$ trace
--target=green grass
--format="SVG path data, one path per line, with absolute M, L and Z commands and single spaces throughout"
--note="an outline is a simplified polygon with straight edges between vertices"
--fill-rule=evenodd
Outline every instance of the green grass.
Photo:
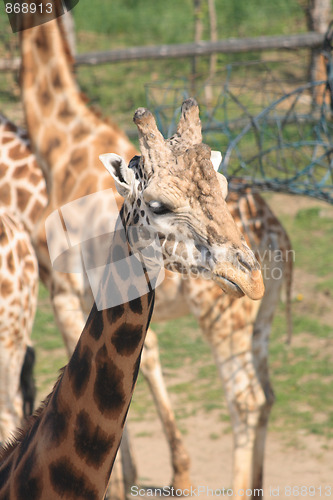
M 59 370 L 67 363 L 67 358 L 62 338 L 55 324 L 52 310 L 47 291 L 44 286 L 40 283 L 39 294 L 39 303 L 36 315 L 33 331 L 32 338 L 36 351 L 36 376 L 37 388 L 39 392 L 39 397 L 45 397 L 57 379 Z
M 286 217 L 281 218 L 289 234 L 293 235 L 292 241 L 296 257 L 295 262 L 296 267 L 298 267 L 325 279 L 326 285 L 332 292 L 333 269 L 332 254 L 331 247 L 333 239 L 333 232 L 332 215 L 326 215 L 322 208 L 318 207 L 310 207 L 312 208 L 303 209 L 299 211 L 294 219 Z

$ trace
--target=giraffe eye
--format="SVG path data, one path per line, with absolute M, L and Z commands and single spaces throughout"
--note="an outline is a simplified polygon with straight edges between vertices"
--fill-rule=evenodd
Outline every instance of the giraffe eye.
M 154 200 L 149 202 L 149 207 L 152 212 L 157 215 L 161 215 L 165 214 L 170 213 L 170 209 L 165 205 L 163 203 L 156 200 Z

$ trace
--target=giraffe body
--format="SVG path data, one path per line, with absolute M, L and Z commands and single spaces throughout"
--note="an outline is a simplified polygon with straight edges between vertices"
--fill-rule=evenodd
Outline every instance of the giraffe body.
M 22 395 L 20 388 L 20 380 L 21 370 L 28 345 L 30 344 L 30 337 L 37 303 L 38 281 L 38 273 L 37 260 L 28 235 L 18 218 L 5 207 L 0 206 L 0 338 L 0 440 L 5 441 L 16 429 L 22 423 L 23 411 Z

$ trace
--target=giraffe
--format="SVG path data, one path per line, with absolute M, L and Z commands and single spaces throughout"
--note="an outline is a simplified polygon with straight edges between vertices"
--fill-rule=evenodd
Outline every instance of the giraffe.
M 112 181 L 104 177 L 96 162 L 98 152 L 109 151 L 109 143 L 128 160 L 136 152 L 125 136 L 114 124 L 103 121 L 87 107 L 86 102 L 80 93 L 72 74 L 72 63 L 59 19 L 22 33 L 21 45 L 23 64 L 21 76 L 23 101 L 26 111 L 27 123 L 34 150 L 46 176 L 50 201 L 49 206 L 33 236 L 37 251 L 42 278 L 50 291 L 56 319 L 70 355 L 73 350 L 84 323 L 84 317 L 90 309 L 91 297 L 85 290 L 82 282 L 74 275 L 66 275 L 52 270 L 48 256 L 42 222 L 51 211 L 61 204 L 102 188 L 114 187 Z M 162 320 L 173 315 L 184 315 L 191 307 L 186 296 L 186 291 L 177 277 L 171 278 L 167 271 L 168 280 L 158 289 L 154 316 L 156 320 Z M 173 483 L 175 487 L 185 488 L 190 484 L 189 471 L 189 457 L 178 433 L 176 440 L 171 441 L 171 454 L 174 472 Z M 202 310 L 206 300 L 215 300 L 217 287 L 209 287 L 206 282 L 190 279 L 191 286 L 197 291 L 196 296 L 202 298 Z M 257 403 L 260 408 L 265 400 L 260 383 L 255 383 L 245 372 L 250 366 L 252 374 L 254 360 L 238 367 L 250 383 L 252 390 L 258 390 Z M 261 198 L 259 210 L 263 219 L 270 217 L 270 212 L 265 202 Z M 226 390 L 232 392 L 226 397 L 237 405 L 238 390 L 228 386 Z M 152 353 L 151 345 L 156 345 L 153 332 L 149 330 L 147 341 L 152 338 L 149 349 L 144 349 L 143 362 L 147 352 Z M 228 317 L 235 317 L 238 313 L 238 308 L 235 303 L 233 314 Z M 215 356 L 217 363 L 223 364 L 223 358 Z M 259 305 L 253 305 L 253 318 Z M 239 426 L 234 423 L 234 432 L 238 433 Z M 240 302 L 238 314 L 242 315 L 242 307 Z M 159 395 L 154 394 L 155 401 L 159 402 Z M 242 469 L 240 461 L 236 468 Z M 156 392 L 161 387 L 155 384 Z M 249 214 L 241 212 L 243 218 Z M 249 230 L 253 227 L 249 222 Z M 201 307 L 196 299 L 197 307 Z
M 286 307 L 288 342 L 291 334 L 291 286 L 293 262 L 293 252 L 289 238 L 278 220 L 270 210 L 261 196 L 248 189 L 243 193 L 229 192 L 227 199 L 228 207 L 234 219 L 262 265 L 266 292 L 261 303 L 251 301 L 246 297 L 236 299 L 223 293 L 212 283 L 199 278 L 193 282 L 189 280 L 180 282 L 177 275 L 168 281 L 170 303 L 180 301 L 183 293 L 188 301 L 179 308 L 171 307 L 168 314 L 167 305 L 156 294 L 155 311 L 159 318 L 169 319 L 178 317 L 186 312 L 191 312 L 198 321 L 204 336 L 211 348 L 225 392 L 229 409 L 234 438 L 233 471 L 233 491 L 256 489 L 258 493 L 263 487 L 264 454 L 266 433 L 270 411 L 275 400 L 273 388 L 269 379 L 268 360 L 268 345 L 272 321 L 278 303 L 282 285 L 286 284 Z M 152 392 L 169 443 L 175 475 L 180 484 L 187 484 L 189 476 L 189 460 L 178 428 L 164 381 L 160 364 L 157 340 L 156 336 L 148 335 L 144 347 L 141 368 Z
M 73 498 L 102 499 L 107 487 L 137 377 L 145 334 L 148 328 L 153 309 L 154 297 L 153 281 L 159 272 L 153 251 L 146 253 L 141 275 L 127 258 L 127 267 L 118 270 L 118 277 L 106 267 L 99 285 L 99 309 L 96 299 L 72 357 L 59 378 L 51 394 L 23 432 L 2 451 L 0 471 L 0 499 L 26 499 Z M 141 255 L 152 234 L 158 238 L 165 266 L 182 273 L 195 273 L 213 280 L 226 292 L 236 297 L 246 295 L 255 300 L 263 297 L 264 287 L 259 264 L 233 220 L 225 202 L 226 180 L 221 174 L 216 174 L 210 160 L 211 154 L 210 148 L 200 142 L 201 128 L 197 103 L 189 98 L 182 106 L 182 114 L 176 135 L 166 142 L 159 132 L 152 114 L 141 107 L 133 114 L 139 133 L 141 157 L 135 156 L 128 166 L 118 154 L 101 154 L 101 160 L 115 180 L 118 192 L 124 197 L 124 204 L 120 211 L 110 253 L 111 260 L 116 261 L 131 247 L 130 255 Z M 107 301 L 110 291 L 120 294 L 122 301 L 115 306 L 107 307 Z M 141 282 L 145 282 L 145 293 L 131 300 L 129 290 L 141 286 Z M 188 139 L 192 136 L 196 145 L 188 147 Z
M 33 387 L 27 387 L 26 383 L 31 383 L 32 379 L 31 375 L 26 376 L 28 367 L 26 361 L 34 355 L 30 342 L 30 337 L 36 308 L 38 287 L 36 264 L 36 257 L 30 241 L 30 235 L 43 209 L 46 205 L 46 194 L 45 181 L 38 166 L 34 155 L 30 149 L 27 134 L 20 128 L 11 123 L 6 117 L 0 113 L 0 207 L 3 212 L 1 224 L 3 237 L 9 247 L 2 247 L 2 255 L 6 251 L 12 255 L 11 262 L 14 268 L 5 270 L 6 259 L 2 259 L 1 282 L 12 280 L 12 293 L 6 296 L 2 293 L 1 330 L 1 406 L 0 411 L 1 427 L 0 440 L 5 440 L 11 432 L 15 430 L 22 417 L 22 409 L 20 404 L 23 396 L 23 413 L 25 417 L 31 413 L 33 406 Z M 21 304 L 21 310 L 14 309 L 12 304 L 16 301 Z M 29 400 L 25 401 L 26 390 L 30 390 Z M 20 369 L 25 369 L 20 383 Z M 30 277 L 28 281 L 28 272 L 30 268 Z M 18 337 L 18 328 L 22 331 Z M 22 393 L 18 390 L 21 384 Z M 27 357 L 23 358 L 25 352 Z
M 0 441 L 5 441 L 22 421 L 23 415 L 23 407 L 22 394 L 20 388 L 20 380 L 21 370 L 28 345 L 30 344 L 30 337 L 37 304 L 38 280 L 37 260 L 28 235 L 19 219 L 7 207 L 0 204 L 0 296 L 1 300 L 0 309 L 0 378 L 1 382 L 0 393 Z

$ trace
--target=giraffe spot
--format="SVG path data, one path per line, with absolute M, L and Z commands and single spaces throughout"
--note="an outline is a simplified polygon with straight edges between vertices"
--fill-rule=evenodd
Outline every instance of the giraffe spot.
M 7 183 L 4 184 L 4 185 L 0 187 L 0 199 L 2 204 L 5 205 L 10 205 L 11 197 L 10 189 L 10 185 Z
M 128 290 L 128 296 L 131 297 L 136 297 L 135 299 L 131 300 L 130 299 L 129 306 L 130 308 L 133 313 L 138 314 L 142 314 L 142 304 L 139 292 L 138 291 L 134 285 L 130 285 L 129 289 Z
M 123 305 L 122 304 L 118 304 L 120 305 L 111 308 L 107 310 L 107 316 L 109 323 L 114 323 L 123 316 L 125 310 Z
M 8 166 L 6 164 L 2 163 L 0 163 L 0 178 L 4 177 L 6 175 L 8 168 Z
M 142 338 L 143 331 L 142 325 L 132 325 L 125 323 L 118 328 L 115 332 L 113 336 L 111 341 L 118 353 L 121 355 L 129 356 L 129 355 L 133 354 L 138 347 Z
M 88 384 L 89 379 L 91 371 L 92 351 L 86 346 L 80 356 L 80 342 L 76 348 L 74 352 L 68 365 L 68 371 L 74 395 L 78 398 L 83 394 Z
M 38 88 L 36 93 L 43 115 L 49 115 L 52 108 L 52 95 L 51 95 L 47 80 L 45 78 L 45 80 L 41 82 Z
M 59 388 L 59 383 L 58 383 L 54 392 L 51 400 L 49 404 L 49 411 L 47 412 L 43 422 L 42 432 L 47 438 L 49 442 L 51 447 L 57 447 L 63 442 L 67 435 L 68 429 L 68 424 L 71 414 L 71 410 L 67 405 L 63 404 L 58 400 Z
M 17 477 L 16 482 L 16 500 L 25 500 L 29 498 L 36 500 L 41 499 L 42 491 L 42 476 L 38 476 L 34 475 L 34 470 L 36 470 L 36 452 L 34 447 L 33 449 L 29 454 L 25 456 L 25 460 Z
M 70 164 L 74 166 L 74 169 L 83 165 L 83 169 L 82 167 L 81 170 L 86 168 L 86 166 L 88 163 L 88 154 L 87 149 L 83 148 L 79 149 L 75 149 L 72 153 L 69 160 Z
M 30 212 L 30 218 L 32 222 L 35 222 L 39 217 L 43 209 L 43 205 L 38 201 L 37 200 L 34 204 L 34 205 Z
M 7 246 L 9 243 L 9 241 L 5 226 L 3 221 L 0 218 L 0 246 L 7 247 Z
M 102 334 L 104 326 L 103 315 L 103 310 L 99 311 L 98 312 L 97 307 L 95 302 L 94 305 L 92 309 L 88 319 L 89 327 L 89 332 L 92 337 L 96 340 L 99 340 Z
M 45 26 L 41 26 L 37 32 L 36 33 L 35 43 L 39 50 L 39 54 L 42 61 L 46 63 L 49 63 L 49 59 L 50 55 L 49 50 L 49 42 L 48 35 L 45 30 Z
M 113 263 L 117 263 L 116 265 L 116 269 L 119 276 L 120 276 L 121 280 L 125 281 L 129 279 L 130 273 L 129 267 L 126 261 L 126 256 L 124 251 L 120 245 L 115 245 L 112 251 L 112 261 Z
M 65 169 L 62 173 L 62 175 L 59 175 L 58 184 L 60 190 L 60 194 L 61 198 L 58 199 L 59 203 L 67 203 L 70 196 L 75 186 L 77 178 L 76 177 L 69 169 Z
M 95 424 L 91 419 L 88 413 L 83 409 L 78 415 L 76 419 L 76 427 L 74 433 L 74 443 L 76 452 L 82 459 L 86 461 L 87 465 L 92 466 L 96 469 L 102 465 L 115 442 L 115 435 L 109 435 L 101 429 L 101 427 Z
M 83 473 L 77 468 L 76 468 L 69 458 L 63 457 L 49 464 L 50 480 L 55 492 L 63 498 L 75 500 L 75 499 L 80 498 L 83 500 L 99 500 L 98 493 L 94 486 L 84 473 Z
M 73 135 L 72 135 L 74 142 L 79 141 L 81 141 L 91 133 L 91 130 L 87 127 L 80 123 L 73 129 Z
M 9 271 L 13 274 L 15 271 L 15 265 L 13 255 L 11 251 L 7 256 L 7 267 Z
M 12 294 L 13 290 L 13 286 L 12 282 L 6 279 L 3 279 L 0 284 L 0 295 L 4 298 L 5 298 Z
M 25 147 L 22 147 L 22 144 L 19 143 L 15 143 L 15 145 L 9 149 L 8 154 L 9 158 L 10 158 L 16 161 L 19 160 L 26 159 L 27 155 L 27 151 Z M 26 173 L 28 169 L 27 165 L 24 165 L 21 167 L 16 168 L 14 174 L 13 174 L 15 178 L 20 178 L 24 176 L 24 172 Z
M 110 358 L 105 345 L 96 353 L 96 361 L 97 371 L 94 386 L 94 400 L 100 412 L 107 415 L 110 419 L 113 415 L 117 416 L 122 409 L 126 399 L 123 390 L 123 373 Z
M 52 136 L 48 141 L 46 144 L 45 151 L 44 149 L 43 154 L 48 161 L 51 161 L 52 154 L 53 154 L 55 150 L 56 150 L 61 146 L 61 142 L 60 138 L 56 136 Z
M 61 103 L 58 112 L 58 118 L 62 121 L 68 122 L 72 120 L 75 116 L 74 110 L 73 109 L 70 104 L 66 101 L 65 101 Z
M 29 250 L 26 242 L 22 240 L 19 240 L 17 244 L 17 253 L 19 260 L 22 260 L 29 252 Z
M 51 78 L 53 88 L 56 90 L 62 89 L 62 84 L 60 75 L 58 71 L 56 71 L 54 75 Z
M 140 217 L 138 213 L 136 212 L 134 216 L 133 221 L 135 225 L 138 224 Z
M 29 178 L 29 183 L 34 184 L 32 185 L 37 186 L 40 182 L 44 184 L 44 179 L 43 179 L 41 171 L 39 172 L 41 173 L 33 173 L 35 172 L 30 173 Z M 44 191 L 46 195 L 46 191 L 44 189 Z
M 18 206 L 21 211 L 24 211 L 29 201 L 31 195 L 30 194 L 27 190 L 20 188 L 18 188 L 17 191 L 17 200 Z
M 124 301 L 122 296 L 112 274 L 113 273 L 109 273 L 106 280 L 105 287 L 103 291 L 106 295 L 112 294 L 112 302 L 115 304 L 119 304 L 119 306 L 112 307 L 107 314 L 108 319 L 110 323 L 117 320 L 118 318 L 122 316 L 123 312 L 122 313 L 121 305 Z M 112 319 L 113 316 L 113 321 Z

